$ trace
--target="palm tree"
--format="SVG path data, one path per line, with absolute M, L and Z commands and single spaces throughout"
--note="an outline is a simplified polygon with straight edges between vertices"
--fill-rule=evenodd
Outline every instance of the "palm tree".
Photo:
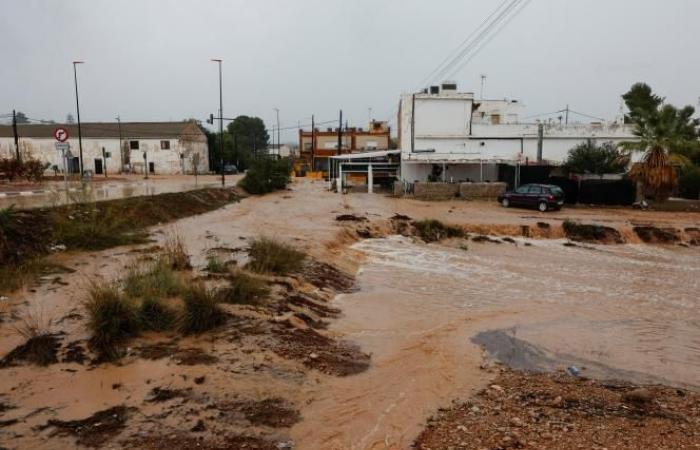
M 644 152 L 641 162 L 635 164 L 630 172 L 631 177 L 642 183 L 646 192 L 651 192 L 656 200 L 666 200 L 677 186 L 677 174 L 676 167 L 691 164 L 685 153 L 697 145 L 698 133 L 697 129 L 699 121 L 692 118 L 695 109 L 689 106 L 679 109 L 671 105 L 662 105 L 663 99 L 652 95 L 651 90 L 647 85 L 637 84 L 623 97 L 630 110 L 629 118 L 635 125 L 633 133 L 639 140 L 624 142 L 620 146 L 629 152 L 634 151 Z

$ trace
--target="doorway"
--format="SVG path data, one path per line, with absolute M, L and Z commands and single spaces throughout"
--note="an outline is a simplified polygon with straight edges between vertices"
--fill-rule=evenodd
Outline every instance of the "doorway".
M 103 175 L 103 166 L 102 159 L 97 159 L 97 157 L 94 161 L 95 170 L 95 174 L 101 175 L 102 173 Z
M 149 162 L 149 173 L 154 174 L 155 172 L 155 166 L 154 162 Z

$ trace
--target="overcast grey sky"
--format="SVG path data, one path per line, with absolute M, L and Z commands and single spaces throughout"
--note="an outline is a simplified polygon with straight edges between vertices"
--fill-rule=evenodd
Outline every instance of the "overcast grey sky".
M 81 0 L 0 0 L 0 81 L 0 115 L 17 108 L 32 117 L 61 121 L 75 109 L 71 60 L 85 60 L 79 71 L 81 118 L 85 121 L 110 121 L 120 114 L 123 120 L 178 120 L 190 117 L 204 119 L 218 108 L 218 74 L 211 57 L 224 59 L 224 112 L 229 117 L 241 114 L 258 115 L 272 126 L 275 107 L 280 107 L 282 126 L 307 122 L 314 112 L 318 121 L 334 119 L 340 107 L 352 125 L 365 126 L 370 106 L 379 120 L 394 114 L 400 93 L 411 91 L 496 7 L 500 0 L 262 0 L 251 1 Z M 524 101 L 529 115 L 557 110 L 569 103 L 572 109 L 612 119 L 619 109 L 619 96 L 635 81 L 645 81 L 671 102 L 696 106 L 700 95 L 700 39 L 697 34 L 700 0 L 534 0 L 454 77 L 462 89 L 479 93 L 480 73 L 488 74 L 486 93 L 491 98 L 511 97 Z M 295 130 L 284 134 L 283 141 L 295 140 Z

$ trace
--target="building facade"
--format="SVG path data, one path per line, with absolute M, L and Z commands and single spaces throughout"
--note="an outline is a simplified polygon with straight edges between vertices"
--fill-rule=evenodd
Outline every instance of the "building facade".
M 455 84 L 445 84 L 416 94 L 405 94 L 401 96 L 398 119 L 399 129 L 399 145 L 402 151 L 401 177 L 404 182 L 425 181 L 436 176 L 446 181 L 497 181 L 499 176 L 499 165 L 560 165 L 567 157 L 568 151 L 577 145 L 588 140 L 617 143 L 635 139 L 630 126 L 624 125 L 621 121 L 566 124 L 559 122 L 521 122 L 521 116 L 524 106 L 517 100 L 475 100 L 472 93 L 457 91 Z
M 191 174 L 196 169 L 199 174 L 209 172 L 207 137 L 195 121 L 183 121 L 181 122 L 134 122 L 112 123 L 81 123 L 83 169 L 97 175 L 105 173 L 143 173 L 147 170 L 154 174 Z M 77 124 L 22 124 L 17 126 L 20 153 L 43 161 L 48 164 L 47 173 L 62 172 L 66 164 L 68 173 L 80 173 L 80 155 Z M 0 125 L 0 158 L 15 157 L 15 146 L 12 125 Z M 68 130 L 70 147 L 65 164 L 55 144 L 54 131 L 60 126 Z
M 343 129 L 340 134 L 337 128 L 316 129 L 312 131 L 299 130 L 299 149 L 301 162 L 308 171 L 328 173 L 329 167 L 329 157 L 337 155 L 390 149 L 390 128 L 387 122 L 379 121 L 371 121 L 368 129 L 351 127 Z M 341 148 L 339 152 L 338 148 L 339 133 L 341 142 Z

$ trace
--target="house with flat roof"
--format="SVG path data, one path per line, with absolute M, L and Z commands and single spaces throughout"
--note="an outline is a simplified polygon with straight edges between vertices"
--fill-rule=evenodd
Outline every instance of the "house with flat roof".
M 189 174 L 195 172 L 204 173 L 209 171 L 208 145 L 206 135 L 195 121 L 183 121 L 179 122 L 103 122 L 81 123 L 83 170 L 96 174 L 109 173 L 143 173 L 147 170 L 154 174 Z M 80 173 L 80 148 L 77 124 L 18 124 L 17 131 L 20 155 L 32 156 L 49 164 L 48 172 L 67 170 L 68 173 Z M 9 125 L 0 125 L 0 158 L 13 158 L 16 152 L 13 126 Z M 60 127 L 65 128 L 70 136 L 67 141 L 70 145 L 65 162 L 55 145 L 54 131 Z

